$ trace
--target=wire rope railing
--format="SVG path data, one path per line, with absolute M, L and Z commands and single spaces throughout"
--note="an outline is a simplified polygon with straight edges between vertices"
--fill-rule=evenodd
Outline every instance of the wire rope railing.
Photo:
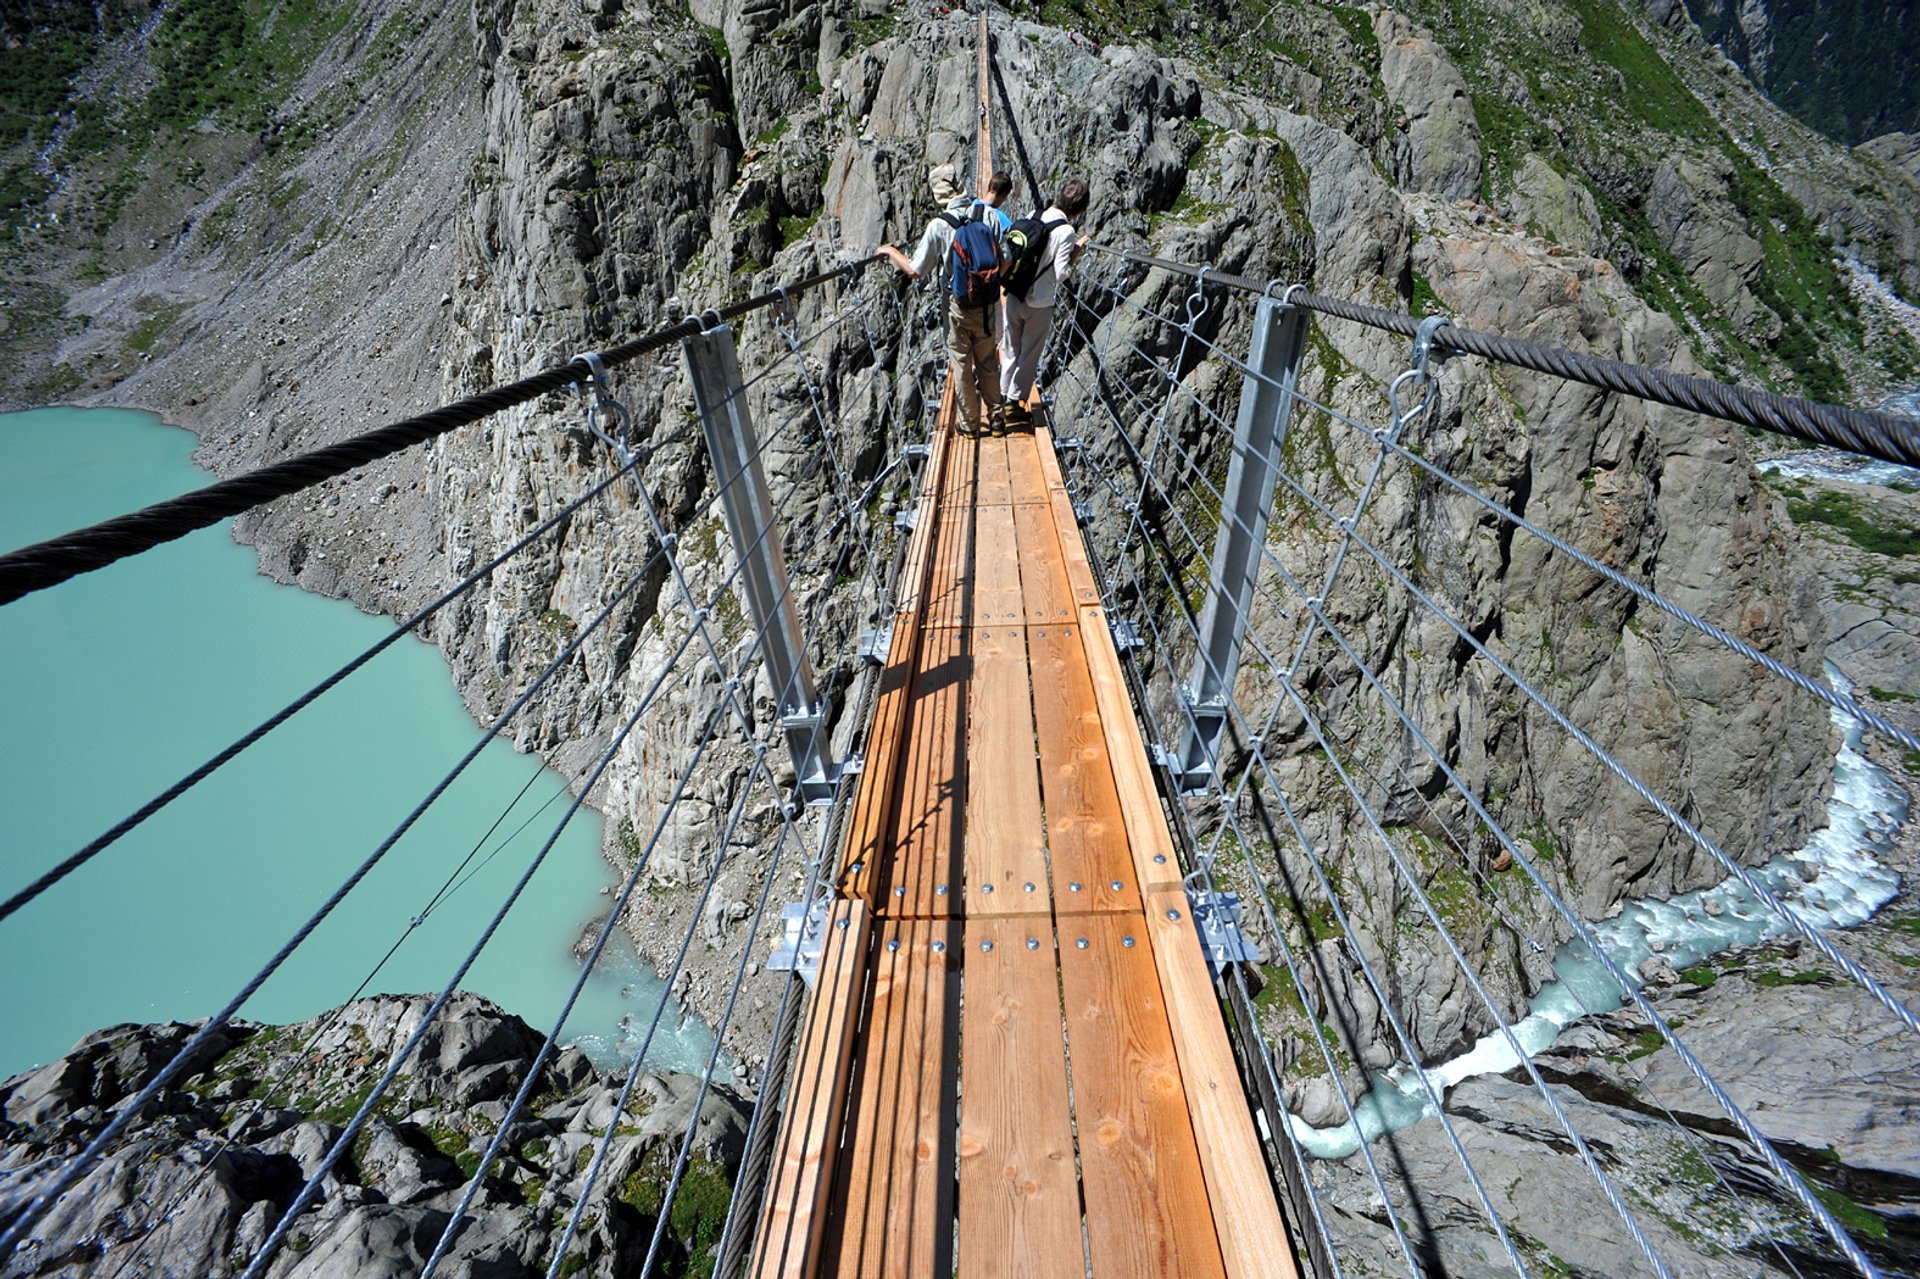
M 577 628 L 540 676 L 532 682 L 483 735 L 480 745 L 491 739 L 534 697 L 553 675 L 575 659 L 584 645 L 654 571 L 666 568 L 677 582 L 692 619 L 687 631 L 622 728 L 602 750 L 599 762 L 581 782 L 574 802 L 468 956 L 430 1008 L 419 1029 L 423 1032 L 457 987 L 473 959 L 480 952 L 566 824 L 596 786 L 621 745 L 660 699 L 662 692 L 672 681 L 697 638 L 714 668 L 727 673 L 725 691 L 674 794 L 663 808 L 658 831 L 628 878 L 618 906 L 608 914 L 592 953 L 526 1079 L 536 1079 L 591 968 L 621 915 L 625 901 L 673 812 L 725 719 L 721 709 L 732 712 L 744 724 L 752 720 L 743 703 L 743 690 L 761 654 L 770 619 L 760 619 L 758 630 L 743 643 L 728 646 L 737 650 L 732 658 L 723 660 L 722 646 L 709 624 L 715 613 L 714 602 L 736 589 L 741 576 L 760 547 L 756 544 L 741 546 L 739 560 L 715 587 L 706 604 L 695 608 L 695 595 L 680 563 L 678 534 L 667 530 L 647 491 L 641 468 L 667 443 L 685 438 L 684 430 L 640 452 L 624 446 L 631 439 L 621 423 L 621 441 L 597 430 L 590 416 L 589 429 L 616 450 L 620 466 L 580 500 L 565 507 L 503 555 L 482 568 L 433 607 L 438 608 L 485 579 L 494 568 L 564 523 L 568 517 L 630 476 L 639 481 L 635 486 L 649 521 L 653 551 L 585 626 Z M 843 613 L 848 584 L 836 580 L 837 566 L 860 561 L 861 571 L 851 593 L 855 598 L 878 602 L 888 589 L 890 560 L 876 552 L 876 532 L 869 512 L 856 508 L 853 476 L 848 470 L 822 385 L 807 366 L 806 347 L 838 331 L 857 316 L 862 334 L 861 344 L 875 376 L 884 379 L 874 321 L 875 299 L 856 285 L 851 307 L 843 306 L 825 322 L 803 331 L 792 303 L 796 290 L 780 290 L 770 296 L 782 309 L 776 327 L 786 348 L 753 377 L 744 379 L 727 394 L 728 401 L 753 391 L 783 364 L 799 367 L 807 404 L 800 419 L 782 424 L 782 430 L 760 435 L 746 460 L 757 466 L 759 457 L 792 427 L 801 426 L 814 460 L 793 476 L 774 512 L 776 521 L 798 495 L 824 482 L 838 509 L 829 525 L 816 533 L 793 562 L 796 576 L 787 578 L 787 597 L 796 589 L 798 575 L 812 581 L 809 636 L 817 636 L 828 609 L 837 605 Z M 290 940 L 278 959 L 271 962 L 166 1065 L 77 1156 L 65 1162 L 56 1175 L 29 1188 L 31 1199 L 14 1199 L 5 1215 L 6 1235 L 0 1238 L 0 1249 L 10 1252 L 61 1194 L 72 1188 L 109 1145 L 119 1138 L 161 1091 L 173 1082 L 212 1032 L 231 1018 L 260 984 L 345 897 L 374 862 L 386 853 L 479 750 L 479 745 L 385 842 L 358 874 L 340 887 L 312 920 Z M 249 1265 L 249 1274 L 261 1272 L 325 1177 L 342 1156 L 420 1038 L 417 1032 L 395 1055 L 384 1077 L 370 1090 L 341 1140 L 334 1142 L 321 1166 L 300 1190 L 290 1208 Z M 187 786 L 208 773 L 376 655 L 384 645 L 380 644 L 188 779 Z M 739 788 L 738 805 L 743 806 L 757 781 L 778 792 L 778 785 L 764 758 L 768 738 L 763 734 L 753 749 L 754 763 L 745 785 Z M 898 458 L 864 479 L 858 503 L 876 502 L 890 480 L 904 487 Z M 415 926 L 463 882 L 463 874 L 489 836 L 483 836 L 409 927 Z M 775 804 L 781 824 L 783 848 L 800 812 L 789 800 Z M 593 402 L 598 409 L 604 388 L 604 368 L 597 359 L 585 358 L 563 368 L 588 367 L 593 381 L 601 383 Z M 703 321 L 680 325 L 668 331 L 678 338 L 709 327 L 719 320 L 718 313 L 708 312 Z M 685 527 L 720 500 L 717 489 L 680 522 Z M 709 885 L 723 864 L 731 833 L 711 862 Z M 711 1083 L 724 1039 L 724 1023 L 706 1072 Z M 902 420 L 910 411 L 906 394 L 895 397 L 895 422 Z M 823 844 L 810 861 L 816 882 L 825 861 Z M 811 280 L 814 285 L 838 275 L 855 273 L 862 262 Z M 138 816 L 89 851 L 96 852 L 140 820 Z M 444 1251 L 454 1227 L 450 1226 L 429 1263 L 430 1270 Z M 14 904 L 16 910 L 48 885 L 42 884 L 33 892 L 22 894 Z M 770 870 L 761 897 L 762 909 L 774 881 Z M 404 634 L 434 610 L 430 609 L 394 634 Z M 779 523 L 768 523 L 757 541 L 775 534 Z M 468 1190 L 467 1199 L 487 1173 L 484 1165 Z M 749 935 L 756 934 L 763 911 L 756 911 Z M 676 1161 L 675 1183 L 684 1164 L 685 1148 Z M 634 1059 L 634 1072 L 646 1059 L 644 1048 Z M 661 1243 L 657 1231 L 649 1252 L 657 1255 Z M 668 1214 L 663 1204 L 660 1220 L 663 1229 Z M 741 968 L 743 972 L 748 951 L 742 950 Z M 822 821 L 823 836 L 831 821 Z M 515 1105 L 525 1101 L 525 1089 Z M 152 807 L 164 806 L 168 796 Z
M 1106 495 L 1105 499 L 1117 509 L 1112 528 L 1124 528 L 1125 534 L 1115 533 L 1116 550 L 1109 556 L 1102 555 L 1096 546 L 1096 555 L 1110 569 L 1116 564 L 1127 564 L 1129 557 L 1124 553 L 1134 531 L 1140 527 L 1145 516 L 1146 496 L 1149 490 L 1158 489 L 1156 509 L 1166 515 L 1170 522 L 1167 532 L 1183 539 L 1187 545 L 1176 557 L 1184 561 L 1189 554 L 1199 561 L 1205 561 L 1207 550 L 1200 538 L 1188 524 L 1181 497 L 1166 492 L 1156 467 L 1163 440 L 1170 441 L 1187 486 L 1205 489 L 1205 497 L 1198 505 L 1203 509 L 1217 511 L 1224 523 L 1238 518 L 1203 465 L 1167 428 L 1167 410 L 1164 404 L 1148 402 L 1141 397 L 1129 378 L 1113 375 L 1101 353 L 1103 342 L 1119 347 L 1128 358 L 1150 368 L 1158 366 L 1153 357 L 1141 349 L 1132 337 L 1124 333 L 1124 325 L 1104 322 L 1127 311 L 1139 314 L 1152 326 L 1177 331 L 1182 347 L 1198 336 L 1193 332 L 1194 306 L 1192 299 L 1188 301 L 1188 316 L 1184 321 L 1158 312 L 1129 296 L 1125 291 L 1103 281 L 1077 288 L 1075 300 L 1070 303 L 1074 322 L 1072 335 L 1058 334 L 1061 339 L 1054 353 L 1054 363 L 1059 376 L 1074 383 L 1078 393 L 1075 403 L 1068 408 L 1092 408 L 1096 417 L 1104 416 L 1115 437 L 1123 443 L 1117 448 L 1126 453 L 1130 478 L 1123 483 L 1114 479 L 1111 466 L 1096 467 L 1089 457 L 1094 451 L 1090 437 L 1075 441 L 1079 446 L 1071 455 L 1078 460 L 1072 472 L 1082 490 L 1076 493 L 1077 500 L 1092 496 L 1084 490 L 1091 483 Z M 1297 653 L 1290 662 L 1277 658 L 1256 633 L 1247 638 L 1271 670 L 1278 671 L 1284 700 L 1292 699 L 1301 718 L 1311 729 L 1321 753 L 1332 765 L 1356 807 L 1366 816 L 1376 838 L 1388 851 L 1392 860 L 1414 896 L 1420 900 L 1423 909 L 1444 936 L 1447 931 L 1439 916 L 1420 889 L 1419 876 L 1403 862 L 1393 840 L 1376 819 L 1376 815 L 1345 766 L 1339 752 L 1300 693 L 1296 675 L 1316 630 L 1333 639 L 1346 661 L 1357 668 L 1370 687 L 1386 700 L 1394 714 L 1417 739 L 1442 770 L 1451 785 L 1461 790 L 1470 803 L 1474 816 L 1493 831 L 1507 856 L 1525 867 L 1527 873 L 1550 899 L 1556 911 L 1579 931 L 1579 922 L 1520 851 L 1512 837 L 1493 820 L 1450 766 L 1442 753 L 1418 731 L 1418 725 L 1404 707 L 1391 697 L 1379 677 L 1352 646 L 1336 622 L 1329 617 L 1325 609 L 1330 587 L 1348 546 L 1356 547 L 1370 560 L 1381 563 L 1399 586 L 1408 591 L 1415 590 L 1411 581 L 1388 560 L 1380 549 L 1358 534 L 1359 510 L 1351 515 L 1342 515 L 1330 508 L 1325 501 L 1283 468 L 1279 474 L 1291 498 L 1303 500 L 1323 525 L 1334 529 L 1340 544 L 1323 586 L 1318 594 L 1302 586 L 1276 558 L 1270 548 L 1262 547 L 1261 557 L 1263 565 L 1270 564 L 1283 576 L 1287 589 L 1286 594 L 1308 623 L 1301 635 Z M 1257 769 L 1265 775 L 1271 789 L 1286 809 L 1296 837 L 1304 848 L 1311 849 L 1307 833 L 1297 821 L 1261 744 L 1269 739 L 1281 703 L 1276 702 L 1275 713 L 1268 716 L 1265 724 L 1252 724 L 1236 705 L 1230 702 L 1230 708 L 1244 737 L 1244 752 L 1249 764 L 1231 793 L 1218 783 L 1218 772 L 1213 779 L 1221 813 L 1210 850 L 1199 858 L 1201 871 L 1210 881 L 1212 865 L 1220 842 L 1231 830 L 1244 855 L 1253 847 L 1240 829 L 1238 816 L 1245 790 Z M 1158 545 L 1158 553 L 1149 556 L 1161 577 L 1159 599 L 1167 601 L 1159 611 L 1149 605 L 1155 596 L 1138 577 L 1139 564 L 1130 564 L 1131 582 L 1111 584 L 1120 587 L 1119 596 L 1139 606 L 1154 634 L 1154 643 L 1149 650 L 1149 654 L 1170 655 L 1177 649 L 1162 632 L 1157 612 L 1166 611 L 1179 627 L 1184 627 L 1188 633 L 1180 637 L 1189 652 L 1201 649 L 1194 608 L 1186 602 L 1183 585 L 1176 575 L 1178 567 L 1171 565 L 1164 537 Z M 1735 1126 L 1746 1136 L 1785 1190 L 1861 1272 L 1869 1274 L 1876 1273 L 1871 1263 L 1826 1211 L 1819 1201 L 1744 1116 L 1732 1107 Z M 1612 1187 L 1578 1135 L 1554 1102 L 1545 1085 L 1529 1065 L 1529 1072 L 1572 1136 L 1590 1170 L 1595 1176 L 1616 1212 L 1620 1214 L 1656 1273 L 1665 1274 L 1664 1267 L 1620 1198 L 1617 1190 Z M 1706 1071 L 1672 1034 L 1671 1029 L 1639 992 L 1636 984 L 1608 961 L 1611 974 L 1628 999 L 1640 1005 L 1643 1013 L 1650 1014 L 1653 1022 L 1678 1050 L 1682 1058 L 1709 1091 L 1726 1108 L 1731 1108 L 1731 1100 L 1715 1085 Z M 1367 482 L 1361 486 L 1361 502 L 1355 506 L 1363 509 L 1365 497 L 1387 460 L 1402 458 L 1431 472 L 1438 469 L 1420 457 L 1416 452 L 1399 443 L 1393 430 L 1377 431 L 1366 428 L 1350 418 L 1326 408 L 1327 416 L 1344 420 L 1362 430 L 1380 444 Z M 1168 396 L 1184 391 L 1193 404 L 1196 415 L 1207 423 L 1210 429 L 1232 439 L 1233 425 L 1199 395 L 1183 385 L 1178 377 L 1170 371 L 1148 379 L 1156 382 L 1164 380 L 1172 385 Z M 1300 982 L 1300 972 L 1285 941 L 1285 932 L 1276 916 L 1263 877 L 1248 858 L 1248 879 L 1256 889 L 1263 908 L 1269 914 L 1269 926 L 1274 936 L 1282 941 L 1288 963 L 1288 970 L 1305 1002 L 1305 987 Z M 1842 962 L 1842 957 L 1834 960 L 1853 977 L 1877 1000 L 1911 1028 L 1911 1013 L 1878 986 L 1870 977 L 1849 962 Z M 1258 380 L 1271 381 L 1233 356 L 1224 352 L 1216 341 L 1200 338 L 1209 352 L 1207 358 L 1222 356 L 1250 381 Z M 1761 899 L 1773 907 L 1783 920 L 1804 932 L 1805 926 L 1786 905 L 1763 891 Z M 1503 1035 L 1507 1036 L 1510 1046 L 1522 1062 L 1527 1056 L 1512 1038 L 1512 1032 L 1504 1017 L 1488 998 L 1488 1004 Z M 1196 293 L 1220 278 L 1214 272 L 1181 266 L 1176 273 L 1200 280 Z M 1677 812 L 1649 791 L 1636 787 L 1642 798 L 1653 804 L 1664 816 L 1684 822 Z M 1516 681 L 1531 700 L 1545 701 L 1505 663 L 1497 667 L 1504 676 Z M 1329 903 L 1338 909 L 1334 885 L 1323 875 L 1315 858 L 1315 874 L 1320 876 L 1320 887 Z M 1471 644 L 1475 653 L 1492 657 L 1491 653 L 1448 616 L 1455 630 L 1461 632 L 1463 642 Z M 1449 935 L 1447 945 L 1453 950 L 1456 964 L 1479 986 L 1476 978 Z M 1106 293 L 1105 304 L 1088 307 L 1083 297 L 1089 290 Z M 1303 393 L 1288 388 L 1287 394 L 1302 404 L 1322 408 Z M 1141 708 L 1152 728 L 1154 717 L 1152 698 L 1143 698 Z M 1807 688 L 1811 681 L 1806 681 L 1795 672 L 1787 676 L 1793 683 L 1810 691 L 1827 692 L 1823 689 Z M 1444 613 L 1438 604 L 1423 593 L 1418 598 L 1422 606 Z M 1161 262 L 1128 255 L 1135 265 L 1164 266 Z M 1576 739 L 1603 756 L 1598 747 L 1582 734 Z M 1838 955 L 1822 937 L 1822 952 L 1832 958 Z M 1426 336 L 1431 339 L 1436 328 L 1443 334 L 1447 332 L 1445 327 L 1430 324 Z M 1265 292 L 1256 286 L 1246 286 L 1246 282 L 1229 279 L 1230 284 L 1247 287 L 1256 292 Z M 1598 953 L 1598 942 L 1588 933 L 1583 935 L 1588 944 Z M 1698 619 L 1690 619 L 1697 629 L 1706 628 L 1711 635 L 1710 625 Z M 1328 1048 L 1316 1029 L 1315 1038 L 1324 1054 Z M 1727 645 L 1746 656 L 1746 646 L 1736 643 Z M 1735 865 L 1727 867 L 1740 879 L 1742 869 Z M 1822 697 L 1830 705 L 1842 704 L 1833 697 Z M 1571 723 L 1562 716 L 1558 722 L 1571 730 Z M 1478 494 L 1476 499 L 1485 505 L 1492 500 Z M 1394 414 L 1397 424 L 1402 416 L 1396 404 Z M 1679 611 L 1663 602 L 1661 606 L 1671 613 Z M 1342 928 L 1350 933 L 1351 926 L 1343 918 Z M 1899 740 L 1901 734 L 1895 729 L 1890 735 Z M 1436 1096 L 1432 1101 L 1435 1109 L 1441 1109 Z M 1636 583 L 1639 592 L 1653 593 Z M 1083 370 L 1082 365 L 1092 365 L 1091 373 Z M 1129 431 L 1136 431 L 1141 439 L 1135 440 Z M 1173 703 L 1186 709 L 1177 696 Z M 1419 1061 L 1417 1052 L 1407 1060 Z M 1461 481 L 1449 480 L 1457 487 L 1462 485 Z M 1520 1265 L 1518 1257 L 1511 1257 L 1516 1266 Z M 1616 573 L 1606 575 L 1611 579 L 1621 576 Z M 1417 322 L 1409 321 L 1409 327 L 1418 327 Z M 1682 830 L 1693 830 L 1689 822 Z M 1514 922 L 1509 918 L 1505 920 L 1511 928 Z M 1769 666 L 1773 674 L 1783 673 Z M 1383 1201 L 1388 1201 L 1381 1186 Z M 1235 978 L 1244 984 L 1244 976 Z M 1316 1020 L 1309 1014 L 1310 1024 Z M 1407 1259 L 1412 1266 L 1411 1253 Z M 1485 991 L 1479 991 L 1484 1000 Z

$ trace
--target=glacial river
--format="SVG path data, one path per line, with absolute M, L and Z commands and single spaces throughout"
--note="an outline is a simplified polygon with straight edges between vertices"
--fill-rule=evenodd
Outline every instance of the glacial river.
M 1861 754 L 1863 724 L 1834 710 L 1831 717 L 1841 736 L 1826 824 L 1807 844 L 1752 870 L 1756 878 L 1808 922 L 1822 929 L 1850 927 L 1865 921 L 1899 892 L 1899 877 L 1879 863 L 1909 811 L 1910 799 L 1901 785 Z M 1616 917 L 1593 925 L 1598 942 L 1624 971 L 1634 975 L 1651 955 L 1660 954 L 1679 971 L 1724 951 L 1787 935 L 1792 930 L 1731 877 L 1719 885 L 1672 898 L 1628 901 Z M 1433 1113 L 1419 1070 L 1403 1062 L 1372 1076 L 1372 1086 L 1354 1106 L 1355 1122 L 1317 1130 L 1290 1113 L 1287 1121 L 1303 1149 L 1320 1158 L 1343 1158 L 1357 1150 L 1360 1140 L 1399 1130 Z M 1513 1026 L 1514 1037 L 1529 1055 L 1549 1048 L 1565 1027 L 1584 1015 L 1617 1009 L 1625 998 L 1603 965 L 1578 943 L 1560 948 L 1553 965 L 1557 976 L 1529 1002 L 1529 1015 Z M 1920 486 L 1920 470 L 1833 449 L 1806 449 L 1766 459 L 1758 467 L 1781 474 L 1865 484 Z M 1441 1094 L 1463 1079 L 1510 1070 L 1520 1063 L 1505 1036 L 1496 1030 L 1453 1059 L 1427 1068 L 1424 1075 Z M 1883 410 L 1920 418 L 1920 390 L 1910 390 L 1885 402 Z M 1842 674 L 1829 664 L 1825 673 L 1834 686 L 1850 692 Z
M 471 746 L 479 730 L 458 699 L 437 649 L 408 638 L 0 926 L 0 1078 L 63 1054 L 85 1032 L 118 1022 L 200 1018 L 220 1008 Z M 0 609 L 0 895 L 7 897 L 388 633 L 392 625 L 346 604 L 269 582 L 223 524 Z M 560 777 L 495 742 L 241 1012 L 270 1023 L 304 1019 L 347 1000 L 372 973 L 368 994 L 439 991 L 569 805 Z M 189 461 L 194 438 L 144 413 L 52 408 L 0 417 L 0 550 L 9 550 L 202 486 L 212 478 Z M 545 1031 L 579 972 L 570 946 L 608 907 L 599 815 L 582 807 L 464 983 Z M 637 1048 L 622 1026 L 644 1028 L 664 990 L 627 945 L 591 977 L 566 1033 L 605 1063 Z M 704 1026 L 670 1012 L 648 1060 L 661 1068 L 699 1069 L 713 1041 Z

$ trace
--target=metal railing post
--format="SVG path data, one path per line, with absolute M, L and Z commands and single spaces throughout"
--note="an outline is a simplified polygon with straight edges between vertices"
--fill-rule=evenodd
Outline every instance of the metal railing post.
M 1210 584 L 1200 623 L 1200 642 L 1190 677 L 1180 690 L 1187 712 L 1180 749 L 1168 762 L 1184 795 L 1207 791 L 1225 726 L 1255 587 L 1306 335 L 1307 310 L 1264 296 L 1258 304 L 1247 364 L 1255 375 L 1244 378 L 1219 526 L 1210 565 Z
M 741 573 L 753 619 L 762 637 L 762 650 L 801 798 L 809 804 L 831 802 L 841 769 L 832 760 L 825 703 L 819 698 L 789 579 L 750 410 L 744 395 L 732 328 L 719 325 L 684 341 L 694 394 L 728 529 L 742 564 Z

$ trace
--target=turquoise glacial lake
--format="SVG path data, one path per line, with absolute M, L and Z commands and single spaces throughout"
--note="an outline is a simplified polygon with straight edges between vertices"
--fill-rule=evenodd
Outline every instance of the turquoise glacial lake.
M 85 1032 L 116 1023 L 198 1019 L 222 1008 L 470 747 L 482 731 L 462 707 L 438 650 L 410 636 L 0 925 L 0 1078 L 64 1054 Z M 225 523 L 0 608 L 0 897 L 11 895 L 390 632 L 391 622 L 263 578 Z M 373 974 L 368 994 L 441 990 L 569 806 L 560 776 L 495 741 L 244 1008 L 241 1016 L 270 1023 L 305 1019 L 345 1001 Z M 39 541 L 207 484 L 212 478 L 190 461 L 194 438 L 143 413 L 50 408 L 0 416 L 0 552 Z M 600 816 L 581 808 L 463 984 L 546 1031 L 579 973 L 573 943 L 606 915 L 613 875 L 599 852 Z M 664 989 L 618 934 L 568 1022 L 566 1034 L 605 1064 L 633 1054 Z M 659 1068 L 699 1069 L 713 1043 L 707 1028 L 669 1009 L 648 1061 Z

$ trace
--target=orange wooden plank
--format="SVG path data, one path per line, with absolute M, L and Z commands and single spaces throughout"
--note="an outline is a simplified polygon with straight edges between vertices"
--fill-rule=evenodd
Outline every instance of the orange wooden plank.
M 943 504 L 951 509 L 973 505 L 979 484 L 981 461 L 979 454 L 980 437 L 949 432 L 952 458 L 941 492 Z
M 891 842 L 879 862 L 873 907 L 878 915 L 927 917 L 959 914 L 963 897 L 960 858 L 964 829 L 966 793 L 967 690 L 972 664 L 968 631 L 931 627 L 924 631 L 915 667 L 909 706 L 903 721 L 905 740 L 894 805 Z
M 1100 598 L 1069 496 L 1064 485 L 1058 459 L 1053 450 L 1051 431 L 1037 427 L 1035 436 L 1049 488 L 1049 500 L 1069 585 L 1076 603 L 1083 607 L 1100 603 Z
M 1236 1277 L 1293 1275 L 1286 1235 L 1227 1034 L 1218 1001 L 1186 909 L 1167 820 L 1148 769 L 1145 750 L 1103 608 L 1083 608 L 1081 634 L 1130 846 L 1148 898 L 1149 937 L 1162 995 L 1170 1012 L 1182 1077 L 1228 1273 Z
M 787 1095 L 780 1134 L 773 1151 L 767 1195 L 762 1205 L 757 1252 L 748 1273 L 755 1279 L 799 1279 L 814 1273 L 827 1220 L 826 1206 L 833 1181 L 831 1159 L 839 1144 L 849 1082 L 854 1028 L 864 985 L 870 916 L 864 903 L 856 900 L 838 900 L 828 916 L 828 932 L 800 1052 Z
M 969 916 L 1046 912 L 1049 908 L 1040 783 L 1036 754 L 1025 631 L 1017 627 L 985 627 L 971 633 L 973 663 L 968 727 L 965 910 Z
M 955 505 L 944 498 L 935 520 L 933 568 L 921 615 L 923 627 L 952 627 L 970 625 L 974 610 L 976 568 L 977 510 L 968 504 Z
M 1048 917 L 989 919 L 976 915 L 967 922 L 964 956 L 962 1098 L 959 1144 L 959 1275 L 966 1279 L 1050 1279 L 1086 1273 L 1053 933 Z
M 1044 506 L 1013 507 L 1022 583 L 1022 595 L 1028 623 L 1060 625 L 1076 621 L 1076 604 L 1069 585 L 1051 512 Z
M 1009 435 L 1006 439 L 1012 498 L 1015 503 L 1044 504 L 1048 501 L 1048 483 L 1042 466 L 1036 441 L 1031 433 L 1022 432 Z
M 916 611 L 920 603 L 933 546 L 937 510 L 951 449 L 951 433 L 937 430 L 930 441 L 930 453 L 921 482 L 914 523 L 896 592 L 896 614 L 906 614 Z
M 1056 907 L 1061 912 L 1139 910 L 1137 879 L 1126 844 L 1126 830 L 1106 756 L 1106 741 L 1078 637 L 1079 627 L 1035 627 L 1028 631 L 1034 705 Z
M 937 499 L 950 457 L 950 433 L 936 430 L 922 486 L 919 511 L 899 581 L 894 634 L 876 698 L 874 717 L 867 735 L 864 766 L 859 782 L 842 857 L 841 887 L 846 893 L 872 901 L 874 875 L 883 843 L 891 835 L 891 811 L 902 744 L 900 732 L 911 691 L 911 676 L 921 630 L 920 617 L 934 574 Z
M 1063 914 L 1059 920 L 1060 964 L 1092 1272 L 1106 1279 L 1136 1276 L 1181 1276 L 1188 1279 L 1224 1275 L 1219 1244 L 1209 1223 L 1213 1215 L 1187 1111 L 1180 1070 L 1140 914 L 1075 916 Z
M 959 1011 L 958 924 L 952 921 L 890 920 L 876 923 L 867 1021 L 849 1104 L 854 1121 L 838 1164 L 830 1220 L 822 1253 L 822 1275 L 911 1279 L 952 1274 Z

